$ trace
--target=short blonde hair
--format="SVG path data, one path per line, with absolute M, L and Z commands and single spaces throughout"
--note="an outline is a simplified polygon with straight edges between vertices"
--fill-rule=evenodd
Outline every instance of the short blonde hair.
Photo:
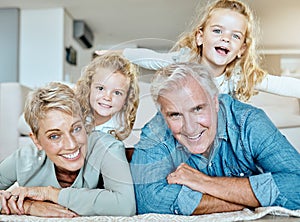
M 130 79 L 130 84 L 125 104 L 119 114 L 120 121 L 120 129 L 113 130 L 111 133 L 119 140 L 123 140 L 129 136 L 133 127 L 139 102 L 139 92 L 138 79 L 139 71 L 137 66 L 133 64 L 118 53 L 110 52 L 103 55 L 96 56 L 84 69 L 81 76 L 76 85 L 75 90 L 83 112 L 85 119 L 91 119 L 91 123 L 94 124 L 95 121 L 92 107 L 89 100 L 91 91 L 91 86 L 94 76 L 99 68 L 104 68 L 109 69 L 113 72 L 120 72 L 126 77 Z
M 49 110 L 58 110 L 70 115 L 76 115 L 80 116 L 83 121 L 83 117 L 78 100 L 76 98 L 74 91 L 68 86 L 64 84 L 56 82 L 52 82 L 42 87 L 38 88 L 30 92 L 26 99 L 24 111 L 24 115 L 26 121 L 30 127 L 33 134 L 37 137 L 39 129 L 39 121 L 45 118 Z

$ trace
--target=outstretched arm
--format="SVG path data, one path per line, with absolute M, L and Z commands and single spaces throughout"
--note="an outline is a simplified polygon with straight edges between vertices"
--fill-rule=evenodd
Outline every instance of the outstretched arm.
M 180 56 L 179 55 L 179 52 L 164 53 L 160 53 L 153 50 L 142 48 L 135 49 L 129 48 L 125 49 L 124 48 L 123 54 L 125 57 L 133 63 L 147 69 L 153 70 L 157 70 L 171 64 L 175 63 L 176 57 Z
M 277 76 L 268 74 L 263 80 L 262 82 L 255 87 L 257 90 L 275 94 L 283 96 L 294 97 L 300 99 L 300 79 L 284 76 Z

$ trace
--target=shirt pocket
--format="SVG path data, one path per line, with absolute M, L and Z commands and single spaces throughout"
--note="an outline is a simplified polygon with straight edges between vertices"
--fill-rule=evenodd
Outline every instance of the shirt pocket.
M 226 161 L 225 162 L 224 170 L 225 176 L 232 177 L 250 177 L 252 175 L 252 171 L 243 164 L 242 163 Z

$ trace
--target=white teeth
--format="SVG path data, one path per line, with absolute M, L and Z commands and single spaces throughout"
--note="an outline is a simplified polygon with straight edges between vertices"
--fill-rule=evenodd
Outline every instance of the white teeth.
M 188 136 L 189 139 L 196 139 L 201 135 L 199 134 L 193 137 L 190 137 Z
M 198 139 L 202 134 L 204 132 L 201 132 L 201 133 L 191 137 L 189 136 L 188 135 L 188 139 L 195 140 L 193 139 Z
M 69 159 L 73 159 L 79 155 L 79 148 L 75 153 L 71 154 L 68 154 L 62 155 L 63 157 Z

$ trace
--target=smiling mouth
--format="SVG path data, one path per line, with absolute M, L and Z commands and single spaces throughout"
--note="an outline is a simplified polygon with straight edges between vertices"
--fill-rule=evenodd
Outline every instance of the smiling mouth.
M 105 108 L 111 108 L 112 106 L 107 104 L 101 103 L 99 103 L 99 105 Z
M 227 55 L 230 51 L 230 50 L 224 47 L 215 47 L 215 50 L 220 54 L 222 54 L 225 55 L 223 54 Z
M 195 140 L 199 139 L 202 135 L 204 131 L 201 132 L 201 133 L 194 136 L 189 137 L 191 136 L 187 136 L 188 139 L 191 140 Z
M 78 157 L 80 152 L 80 149 L 77 150 L 77 151 L 71 154 L 66 154 L 62 155 L 64 158 L 69 159 L 74 159 Z

